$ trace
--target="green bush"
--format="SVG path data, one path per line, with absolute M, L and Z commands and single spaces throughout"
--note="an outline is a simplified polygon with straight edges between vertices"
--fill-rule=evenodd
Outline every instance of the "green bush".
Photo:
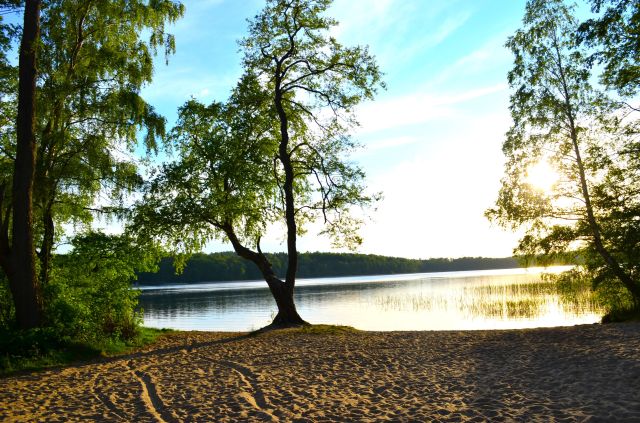
M 73 249 L 70 253 L 54 257 L 50 280 L 43 287 L 45 318 L 44 325 L 47 331 L 54 333 L 58 339 L 89 341 L 106 337 L 116 339 L 131 339 L 135 334 L 141 320 L 135 311 L 139 292 L 131 288 L 131 284 L 136 278 L 136 272 L 155 270 L 160 257 L 160 251 L 153 246 L 139 244 L 131 238 L 124 235 L 107 235 L 95 232 L 78 236 L 72 240 Z M 0 331 L 8 332 L 14 329 L 15 311 L 7 277 L 0 270 Z
M 109 235 L 93 232 L 75 238 L 72 242 L 73 250 L 68 254 L 60 255 L 55 258 L 51 281 L 45 290 L 45 309 L 48 325 L 61 335 L 75 339 L 88 341 L 106 337 L 116 339 L 130 339 L 134 337 L 142 318 L 135 311 L 139 291 L 131 288 L 131 283 L 136 279 L 136 272 L 154 270 L 160 257 L 160 250 L 148 245 L 141 245 L 125 235 Z

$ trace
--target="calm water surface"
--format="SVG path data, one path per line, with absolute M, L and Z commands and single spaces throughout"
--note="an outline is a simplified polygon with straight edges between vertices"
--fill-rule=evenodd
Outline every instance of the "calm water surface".
M 365 330 L 453 330 L 522 328 L 572 325 L 598 322 L 602 313 L 585 292 L 568 300 L 558 294 L 555 285 L 541 280 L 541 271 L 556 272 L 567 268 L 557 267 L 544 269 L 538 268 L 413 274 L 333 278 L 302 279 L 297 282 L 295 299 L 299 312 L 304 319 L 312 323 L 341 324 Z M 143 287 L 139 302 L 144 311 L 144 325 L 180 329 L 227 331 L 245 331 L 259 328 L 268 324 L 276 313 L 276 306 L 264 281 L 244 281 L 240 282 L 186 284 Z

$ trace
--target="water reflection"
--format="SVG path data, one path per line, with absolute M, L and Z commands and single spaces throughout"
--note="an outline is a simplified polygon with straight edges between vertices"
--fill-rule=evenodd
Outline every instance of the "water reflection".
M 296 302 L 303 318 L 314 323 L 343 324 L 366 330 L 448 330 L 516 328 L 567 325 L 597 322 L 602 312 L 592 301 L 588 291 L 575 293 L 568 299 L 562 299 L 554 283 L 541 281 L 539 270 L 514 269 L 510 272 L 504 271 L 460 272 L 363 278 L 340 278 L 302 281 L 296 289 Z M 276 311 L 274 303 L 264 282 L 244 282 L 241 289 L 234 289 L 232 284 L 192 285 L 167 289 L 146 289 L 140 299 L 146 326 L 182 329 L 244 331 L 261 327 L 269 323 Z

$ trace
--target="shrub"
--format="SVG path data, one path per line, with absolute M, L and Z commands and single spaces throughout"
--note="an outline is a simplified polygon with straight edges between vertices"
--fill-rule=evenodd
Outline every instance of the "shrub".
M 160 251 L 153 246 L 140 244 L 126 235 L 107 235 L 95 232 L 76 237 L 72 242 L 73 249 L 69 254 L 56 256 L 51 281 L 45 291 L 47 323 L 61 335 L 76 339 L 89 341 L 105 337 L 117 339 L 131 339 L 135 335 L 141 319 L 135 310 L 139 291 L 131 288 L 131 284 L 136 278 L 136 271 L 154 271 L 160 258 Z

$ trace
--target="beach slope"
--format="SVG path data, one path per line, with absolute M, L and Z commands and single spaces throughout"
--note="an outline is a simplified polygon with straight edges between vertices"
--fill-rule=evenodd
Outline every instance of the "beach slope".
M 385 332 L 321 331 L 317 333 L 286 331 L 250 336 L 235 333 L 183 332 L 168 334 L 155 344 L 136 354 L 69 367 L 0 379 L 0 421 L 62 421 L 85 420 L 116 421 L 355 421 L 640 421 L 640 323 L 525 330 L 444 332 Z

